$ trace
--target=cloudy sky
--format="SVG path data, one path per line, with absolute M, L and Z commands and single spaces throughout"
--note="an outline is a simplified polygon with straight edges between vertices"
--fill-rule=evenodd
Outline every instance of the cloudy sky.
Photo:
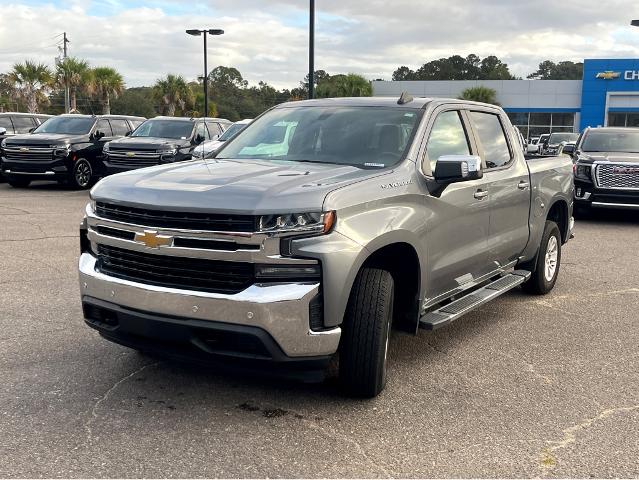
M 87 59 L 93 65 L 110 65 L 122 72 L 128 86 L 149 85 L 166 73 L 180 73 L 191 80 L 202 73 L 202 39 L 184 34 L 186 28 L 223 28 L 227 34 L 209 41 L 209 66 L 224 65 L 237 67 L 250 82 L 265 81 L 279 88 L 296 86 L 307 70 L 308 20 L 308 0 L 222 0 L 194 1 L 160 0 L 31 0 L 15 3 L 10 0 L 8 4 L 3 2 L 0 18 L 0 72 L 7 72 L 15 62 L 33 59 L 53 65 L 61 32 L 66 31 L 71 41 L 69 54 Z M 405 65 L 415 68 L 429 60 L 454 54 L 497 55 L 508 63 L 513 73 L 526 77 L 543 59 L 580 61 L 584 58 L 639 58 L 639 28 L 629 26 L 630 19 L 639 17 L 639 5 L 636 0 L 540 0 L 524 2 L 509 0 L 317 0 L 316 68 L 332 73 L 355 72 L 370 78 L 389 78 L 396 66 Z

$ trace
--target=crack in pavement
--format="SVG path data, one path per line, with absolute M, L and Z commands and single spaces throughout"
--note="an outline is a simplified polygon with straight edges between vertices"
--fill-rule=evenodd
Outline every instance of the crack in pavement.
M 94 404 L 91 410 L 91 416 L 83 426 L 87 433 L 87 442 L 91 444 L 93 443 L 93 432 L 91 426 L 98 417 L 97 410 L 101 403 L 108 399 L 108 398 L 115 389 L 125 382 L 144 370 L 158 365 L 163 362 L 159 361 L 151 364 L 147 364 L 127 375 L 119 380 L 104 393 Z
M 75 238 L 79 238 L 79 235 L 62 235 L 60 236 L 49 236 L 29 238 L 15 239 L 10 239 L 0 240 L 0 243 L 15 242 L 33 241 L 53 239 Z
M 545 449 L 541 452 L 541 466 L 546 474 L 557 466 L 557 460 L 555 452 L 568 446 L 576 441 L 578 432 L 587 428 L 591 427 L 594 423 L 612 416 L 618 413 L 622 413 L 639 410 L 639 404 L 634 406 L 613 408 L 604 410 L 594 417 L 588 419 L 578 424 L 563 430 L 564 435 L 562 439 L 557 441 L 549 441 L 555 445 Z

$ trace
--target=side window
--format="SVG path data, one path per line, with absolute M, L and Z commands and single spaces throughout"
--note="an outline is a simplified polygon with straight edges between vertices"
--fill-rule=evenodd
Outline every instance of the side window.
M 481 112 L 470 112 L 470 116 L 483 148 L 485 164 L 487 168 L 497 168 L 506 165 L 510 162 L 512 157 L 503 127 L 498 115 L 496 114 Z
M 204 140 L 209 140 L 210 138 L 208 131 L 204 122 L 198 122 L 196 128 L 195 137 L 201 136 Z
M 130 123 L 133 130 L 134 130 L 140 125 L 143 123 L 143 120 L 142 120 L 132 119 L 134 120 L 129 120 L 129 124 Z
M 122 119 L 111 119 L 110 122 L 113 132 L 113 136 L 125 136 L 130 129 L 128 124 L 126 120 Z
M 10 134 L 14 133 L 14 128 L 12 123 L 10 117 L 6 116 L 0 116 L 0 127 L 5 128 L 8 134 Z
M 468 140 L 460 115 L 459 111 L 446 111 L 438 115 L 434 123 L 427 143 L 426 150 L 427 157 L 430 162 L 430 166 L 431 172 L 434 172 L 436 163 L 438 158 L 444 155 L 470 155 L 470 149 Z
M 15 132 L 18 134 L 29 133 L 29 130 L 33 129 L 36 125 L 31 117 L 23 116 L 14 116 L 12 119 L 14 124 Z
M 104 137 L 109 137 L 113 136 L 113 135 L 109 122 L 105 119 L 100 119 L 97 123 L 96 127 L 95 132 L 99 132 L 104 133 Z
M 207 122 L 207 126 L 211 136 L 218 135 L 219 135 L 224 132 L 219 123 L 213 122 Z

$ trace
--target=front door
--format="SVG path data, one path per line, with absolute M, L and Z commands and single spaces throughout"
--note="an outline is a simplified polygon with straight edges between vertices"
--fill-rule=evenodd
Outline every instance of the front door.
M 428 266 L 426 296 L 429 301 L 465 288 L 475 280 L 488 272 L 488 235 L 490 215 L 490 203 L 487 191 L 488 183 L 484 178 L 476 180 L 447 185 L 440 196 L 426 195 L 424 198 L 427 215 L 427 232 L 424 238 L 424 247 L 428 257 Z M 429 177 L 435 170 L 438 158 L 445 155 L 465 155 L 476 154 L 462 111 L 452 109 L 439 112 L 436 116 L 428 137 L 422 171 Z

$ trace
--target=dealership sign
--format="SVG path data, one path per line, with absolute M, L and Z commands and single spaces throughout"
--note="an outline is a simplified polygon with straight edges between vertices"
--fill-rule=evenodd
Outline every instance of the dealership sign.
M 596 74 L 596 78 L 600 79 L 611 80 L 616 79 L 621 77 L 622 73 L 621 72 L 607 71 L 603 71 L 605 72 L 600 72 Z M 626 70 L 623 74 L 624 80 L 639 80 L 639 70 Z

